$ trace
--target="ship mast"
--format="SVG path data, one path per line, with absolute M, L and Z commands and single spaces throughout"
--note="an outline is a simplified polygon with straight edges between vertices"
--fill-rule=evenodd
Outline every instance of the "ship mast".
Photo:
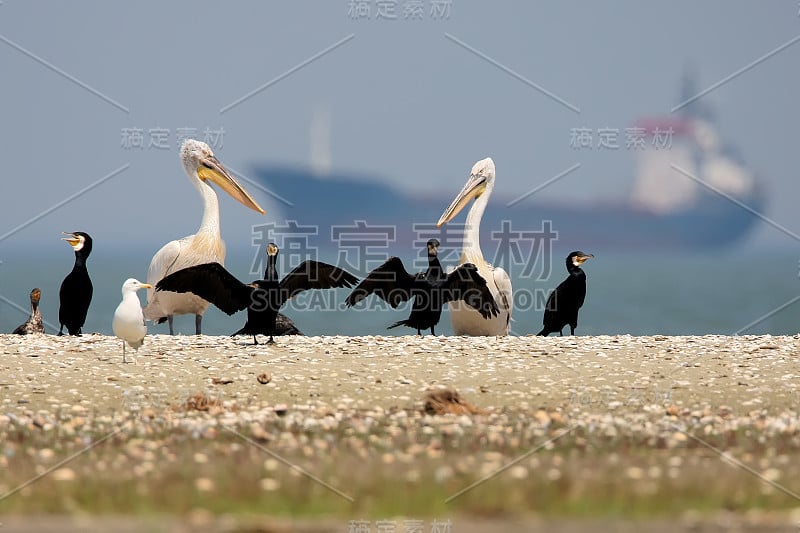
M 696 70 L 691 64 L 687 64 L 684 69 L 681 81 L 680 99 L 679 102 L 685 102 L 696 97 L 677 112 L 688 118 L 704 120 L 711 123 L 715 122 L 715 114 L 713 110 L 703 98 L 704 97 L 696 98 L 702 89 L 698 87 Z
M 310 165 L 312 173 L 317 176 L 326 176 L 330 174 L 332 166 L 331 133 L 331 114 L 329 110 L 318 110 L 314 112 L 311 120 L 309 133 L 310 139 Z

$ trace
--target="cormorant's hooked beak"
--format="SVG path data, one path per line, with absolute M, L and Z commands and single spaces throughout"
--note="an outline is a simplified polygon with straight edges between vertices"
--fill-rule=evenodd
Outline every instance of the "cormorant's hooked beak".
M 69 237 L 60 238 L 68 243 L 74 248 L 81 244 L 81 240 L 79 236 L 72 232 L 62 232 L 63 235 L 69 235 Z
M 479 197 L 485 190 L 487 185 L 485 176 L 472 174 L 469 179 L 458 195 L 450 205 L 444 212 L 437 223 L 437 228 L 453 219 L 470 201 Z
M 200 163 L 197 169 L 198 177 L 203 180 L 207 180 L 214 183 L 231 196 L 245 206 L 265 215 L 265 212 L 254 199 L 221 163 L 214 155 L 207 155 L 200 159 Z
M 584 263 L 586 261 L 591 258 L 595 258 L 593 254 L 582 254 L 584 255 L 579 255 L 575 257 L 575 259 L 579 265 Z

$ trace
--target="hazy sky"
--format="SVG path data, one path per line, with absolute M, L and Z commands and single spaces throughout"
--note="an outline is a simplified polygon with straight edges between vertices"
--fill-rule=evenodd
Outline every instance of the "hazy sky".
M 58 231 L 84 229 L 103 242 L 160 244 L 195 231 L 199 223 L 201 204 L 178 162 L 176 137 L 192 127 L 202 139 L 205 130 L 225 130 L 216 154 L 229 166 L 246 174 L 257 162 L 309 163 L 309 123 L 316 112 L 331 112 L 333 168 L 369 173 L 405 189 L 460 189 L 473 162 L 490 154 L 497 164 L 497 191 L 524 192 L 579 162 L 582 168 L 540 193 L 540 198 L 594 202 L 627 195 L 632 177 L 631 152 L 574 150 L 569 144 L 571 128 L 625 128 L 644 115 L 667 114 L 679 101 L 679 81 L 687 63 L 695 67 L 701 89 L 713 85 L 800 34 L 797 1 L 552 2 L 451 0 L 446 14 L 432 15 L 433 0 L 422 0 L 421 20 L 404 18 L 409 0 L 394 1 L 396 20 L 378 18 L 376 2 L 369 2 L 370 15 L 356 20 L 349 0 L 234 2 L 50 2 L 3 0 L 0 4 L 0 63 L 3 72 L 0 133 L 5 191 L 0 198 L 1 235 L 124 167 L 119 173 L 0 242 L 0 250 L 32 242 L 60 250 Z M 768 183 L 768 217 L 800 233 L 797 141 L 800 47 L 799 41 L 702 97 L 717 109 L 719 132 Z M 223 233 L 229 244 L 249 244 L 250 225 L 270 220 L 274 209 L 264 218 L 226 198 L 222 202 Z M 797 242 L 764 225 L 749 243 L 796 247 Z M 123 147 L 124 129 L 143 129 L 144 149 Z M 549 97 L 490 62 L 488 57 L 553 94 Z M 272 205 L 265 193 L 247 186 L 264 206 Z M 296 70 L 299 65 L 337 43 L 338 47 Z M 270 85 L 232 108 L 228 106 L 272 81 Z

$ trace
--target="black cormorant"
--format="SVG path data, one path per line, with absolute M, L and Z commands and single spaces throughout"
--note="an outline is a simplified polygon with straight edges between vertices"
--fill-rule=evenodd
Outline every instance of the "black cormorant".
M 302 336 L 304 335 L 294 323 L 292 320 L 285 315 L 279 312 L 276 317 L 275 330 L 275 336 L 284 336 L 295 335 Z
M 428 279 L 433 280 L 441 280 L 447 277 L 438 258 L 438 250 L 440 243 L 436 238 L 428 240 L 427 245 L 428 268 L 425 274 Z
M 191 292 L 208 301 L 229 315 L 247 308 L 247 320 L 243 328 L 231 335 L 253 335 L 255 345 L 257 343 L 256 334 L 270 335 L 268 343 L 274 343 L 273 337 L 276 333 L 276 320 L 279 310 L 287 301 L 303 291 L 311 289 L 326 289 L 344 287 L 351 287 L 357 283 L 358 279 L 349 273 L 337 267 L 317 261 L 309 260 L 303 262 L 279 281 L 276 264 L 278 247 L 271 242 L 267 247 L 268 259 L 265 279 L 246 284 L 239 281 L 218 263 L 209 263 L 190 267 L 170 274 L 157 283 L 156 291 L 164 290 L 182 293 Z
M 84 324 L 92 298 L 93 288 L 86 266 L 86 262 L 92 250 L 92 238 L 84 232 L 63 232 L 69 237 L 61 238 L 71 245 L 75 253 L 75 262 L 72 271 L 66 276 L 61 285 L 59 293 L 60 300 L 59 315 L 60 328 L 58 335 L 63 335 L 63 328 L 66 327 L 70 335 L 81 335 L 81 330 Z
M 353 291 L 346 300 L 348 307 L 353 306 L 371 294 L 375 294 L 395 308 L 413 298 L 412 310 L 409 318 L 390 325 L 388 329 L 403 326 L 414 328 L 421 336 L 422 330 L 429 329 L 435 335 L 435 325 L 439 322 L 443 306 L 448 302 L 462 300 L 477 311 L 485 318 L 498 315 L 498 308 L 486 282 L 480 275 L 475 265 L 471 263 L 462 264 L 447 276 L 443 273 L 437 257 L 438 240 L 434 244 L 429 240 L 428 247 L 429 268 L 426 272 L 412 275 L 407 272 L 399 258 L 393 257 L 369 274 Z
M 278 312 L 275 323 L 274 336 L 304 335 L 289 317 L 279 312 Z M 264 279 L 270 279 L 270 268 L 276 269 L 276 265 L 274 263 L 270 267 L 269 252 L 269 245 L 267 248 L 267 266 L 264 275 Z
M 545 308 L 543 323 L 544 327 L 537 335 L 546 336 L 553 332 L 558 332 L 563 335 L 562 330 L 566 325 L 570 326 L 571 334 L 574 335 L 577 324 L 578 313 L 584 302 L 586 293 L 586 275 L 580 267 L 584 262 L 595 256 L 578 251 L 569 254 L 566 260 L 566 265 L 569 275 L 549 296 Z
M 31 314 L 28 320 L 23 324 L 17 327 L 12 333 L 22 335 L 40 333 L 45 333 L 43 321 L 39 307 L 41 292 L 39 288 L 34 288 L 30 293 Z

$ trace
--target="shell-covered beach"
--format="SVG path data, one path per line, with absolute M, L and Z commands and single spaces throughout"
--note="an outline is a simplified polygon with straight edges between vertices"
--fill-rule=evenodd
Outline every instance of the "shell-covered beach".
M 795 531 L 800 520 L 800 396 L 799 337 L 745 336 L 666 337 L 280 337 L 276 345 L 251 345 L 251 339 L 208 336 L 148 336 L 134 363 L 123 364 L 119 339 L 100 335 L 73 337 L 2 335 L 0 339 L 2 387 L 0 418 L 0 509 L 6 526 L 32 531 L 50 527 L 88 529 L 257 531 L 294 530 L 344 531 L 393 523 L 396 530 L 422 522 L 425 531 L 448 524 L 452 531 L 478 531 L 492 526 L 518 531 L 647 528 L 710 530 Z M 456 402 L 432 402 L 430 394 L 447 389 Z

